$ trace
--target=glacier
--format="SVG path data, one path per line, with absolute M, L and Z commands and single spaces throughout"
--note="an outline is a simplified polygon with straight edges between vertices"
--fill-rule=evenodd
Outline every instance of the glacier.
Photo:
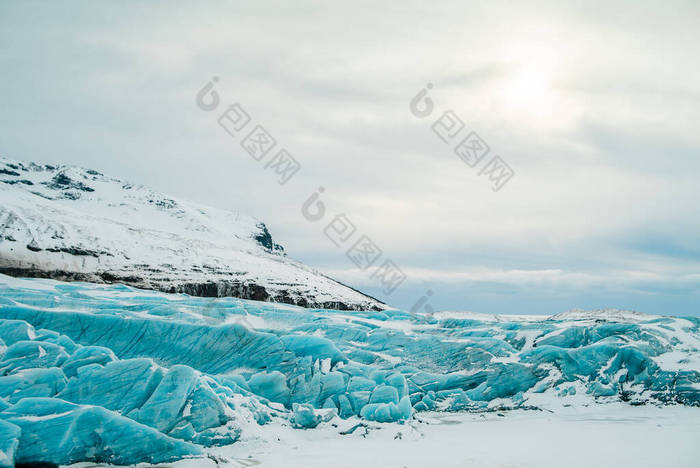
M 700 406 L 700 319 L 693 317 L 669 317 L 617 311 L 571 312 L 550 317 L 496 316 L 451 312 L 422 315 L 391 309 L 380 311 L 347 311 L 315 309 L 232 298 L 206 298 L 141 290 L 128 286 L 13 278 L 0 274 L 0 467 L 21 463 L 67 464 L 83 461 L 118 464 L 157 463 L 205 456 L 210 448 L 234 444 L 247 432 L 279 420 L 295 429 L 314 431 L 321 425 L 344 419 L 377 423 L 407 423 L 425 411 L 481 413 L 514 409 L 542 409 L 553 399 L 579 404 L 622 402 L 631 405 L 675 405 Z

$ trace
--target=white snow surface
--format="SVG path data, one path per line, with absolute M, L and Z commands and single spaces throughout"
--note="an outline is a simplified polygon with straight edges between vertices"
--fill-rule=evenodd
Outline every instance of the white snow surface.
M 211 458 L 183 460 L 170 465 L 174 468 L 252 467 L 323 468 L 387 467 L 394 468 L 470 467 L 487 468 L 558 468 L 564 466 L 574 468 L 604 467 L 625 468 L 663 467 L 694 468 L 700 458 L 700 408 L 677 406 L 632 407 L 624 404 L 606 404 L 587 407 L 560 407 L 545 411 L 517 411 L 481 413 L 422 413 L 417 420 L 404 424 L 388 424 L 370 423 L 367 429 L 360 427 L 348 436 L 339 434 L 355 425 L 358 421 L 334 419 L 313 430 L 303 431 L 281 424 L 271 424 L 260 428 L 260 433 L 229 446 L 209 450 Z M 89 468 L 107 466 L 81 462 L 71 468 Z

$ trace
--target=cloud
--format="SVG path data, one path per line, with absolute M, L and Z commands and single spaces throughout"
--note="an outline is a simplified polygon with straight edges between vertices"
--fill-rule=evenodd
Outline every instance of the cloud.
M 228 209 L 240 209 L 263 219 L 292 256 L 335 273 L 348 282 L 408 308 L 427 286 L 440 291 L 441 308 L 477 307 L 496 312 L 566 308 L 584 305 L 618 307 L 630 305 L 652 312 L 696 313 L 699 286 L 696 241 L 700 234 L 699 187 L 700 62 L 696 61 L 700 10 L 695 2 L 640 8 L 627 2 L 610 2 L 601 10 L 582 5 L 543 1 L 538 5 L 397 2 L 330 5 L 313 2 L 250 4 L 214 3 L 204 7 L 182 3 L 68 4 L 4 2 L 0 7 L 1 120 L 0 153 L 15 158 L 87 166 L 182 197 Z M 298 212 L 302 202 L 321 185 L 330 216 L 344 212 L 410 275 L 402 292 L 387 298 L 374 284 L 353 273 L 343 251 L 324 238 L 322 224 L 307 223 Z M 304 166 L 298 176 L 283 188 L 216 125 L 216 117 L 195 107 L 194 94 L 215 74 L 223 103 L 240 102 L 257 122 L 265 126 Z M 450 108 L 517 171 L 504 190 L 494 194 L 485 178 L 464 164 L 430 129 L 433 118 Z M 408 112 L 409 100 L 430 81 L 436 115 L 421 121 Z

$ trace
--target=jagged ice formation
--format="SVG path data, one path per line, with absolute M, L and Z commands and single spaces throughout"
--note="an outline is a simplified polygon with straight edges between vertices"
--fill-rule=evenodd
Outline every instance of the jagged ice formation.
M 403 422 L 423 411 L 486 411 L 495 409 L 546 407 L 548 401 L 563 399 L 578 402 L 628 401 L 632 404 L 669 404 L 700 405 L 700 319 L 651 316 L 625 312 L 576 312 L 548 318 L 445 313 L 421 317 L 397 310 L 345 312 L 227 298 L 216 299 L 143 291 L 126 286 L 17 279 L 0 275 L 0 466 L 31 462 L 69 463 L 87 461 L 127 464 L 142 462 L 158 463 L 180 458 L 204 456 L 207 447 L 232 444 L 249 428 L 278 418 L 299 429 L 310 429 L 337 417 L 382 422 Z

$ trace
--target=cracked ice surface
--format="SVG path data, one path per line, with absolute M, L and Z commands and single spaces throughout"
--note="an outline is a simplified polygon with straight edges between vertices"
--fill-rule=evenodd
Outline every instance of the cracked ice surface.
M 547 408 L 564 403 L 580 408 L 595 402 L 700 406 L 700 319 L 663 317 L 623 312 L 574 312 L 547 318 L 444 313 L 429 317 L 393 310 L 378 312 L 338 312 L 227 298 L 215 300 L 142 291 L 127 287 L 0 277 L 0 466 L 39 461 L 63 464 L 87 461 L 127 464 L 142 462 L 160 463 L 186 457 L 201 457 L 213 447 L 230 445 L 259 433 L 260 426 L 283 425 L 290 428 L 320 430 L 345 418 L 360 424 L 393 423 L 413 424 L 422 413 Z

